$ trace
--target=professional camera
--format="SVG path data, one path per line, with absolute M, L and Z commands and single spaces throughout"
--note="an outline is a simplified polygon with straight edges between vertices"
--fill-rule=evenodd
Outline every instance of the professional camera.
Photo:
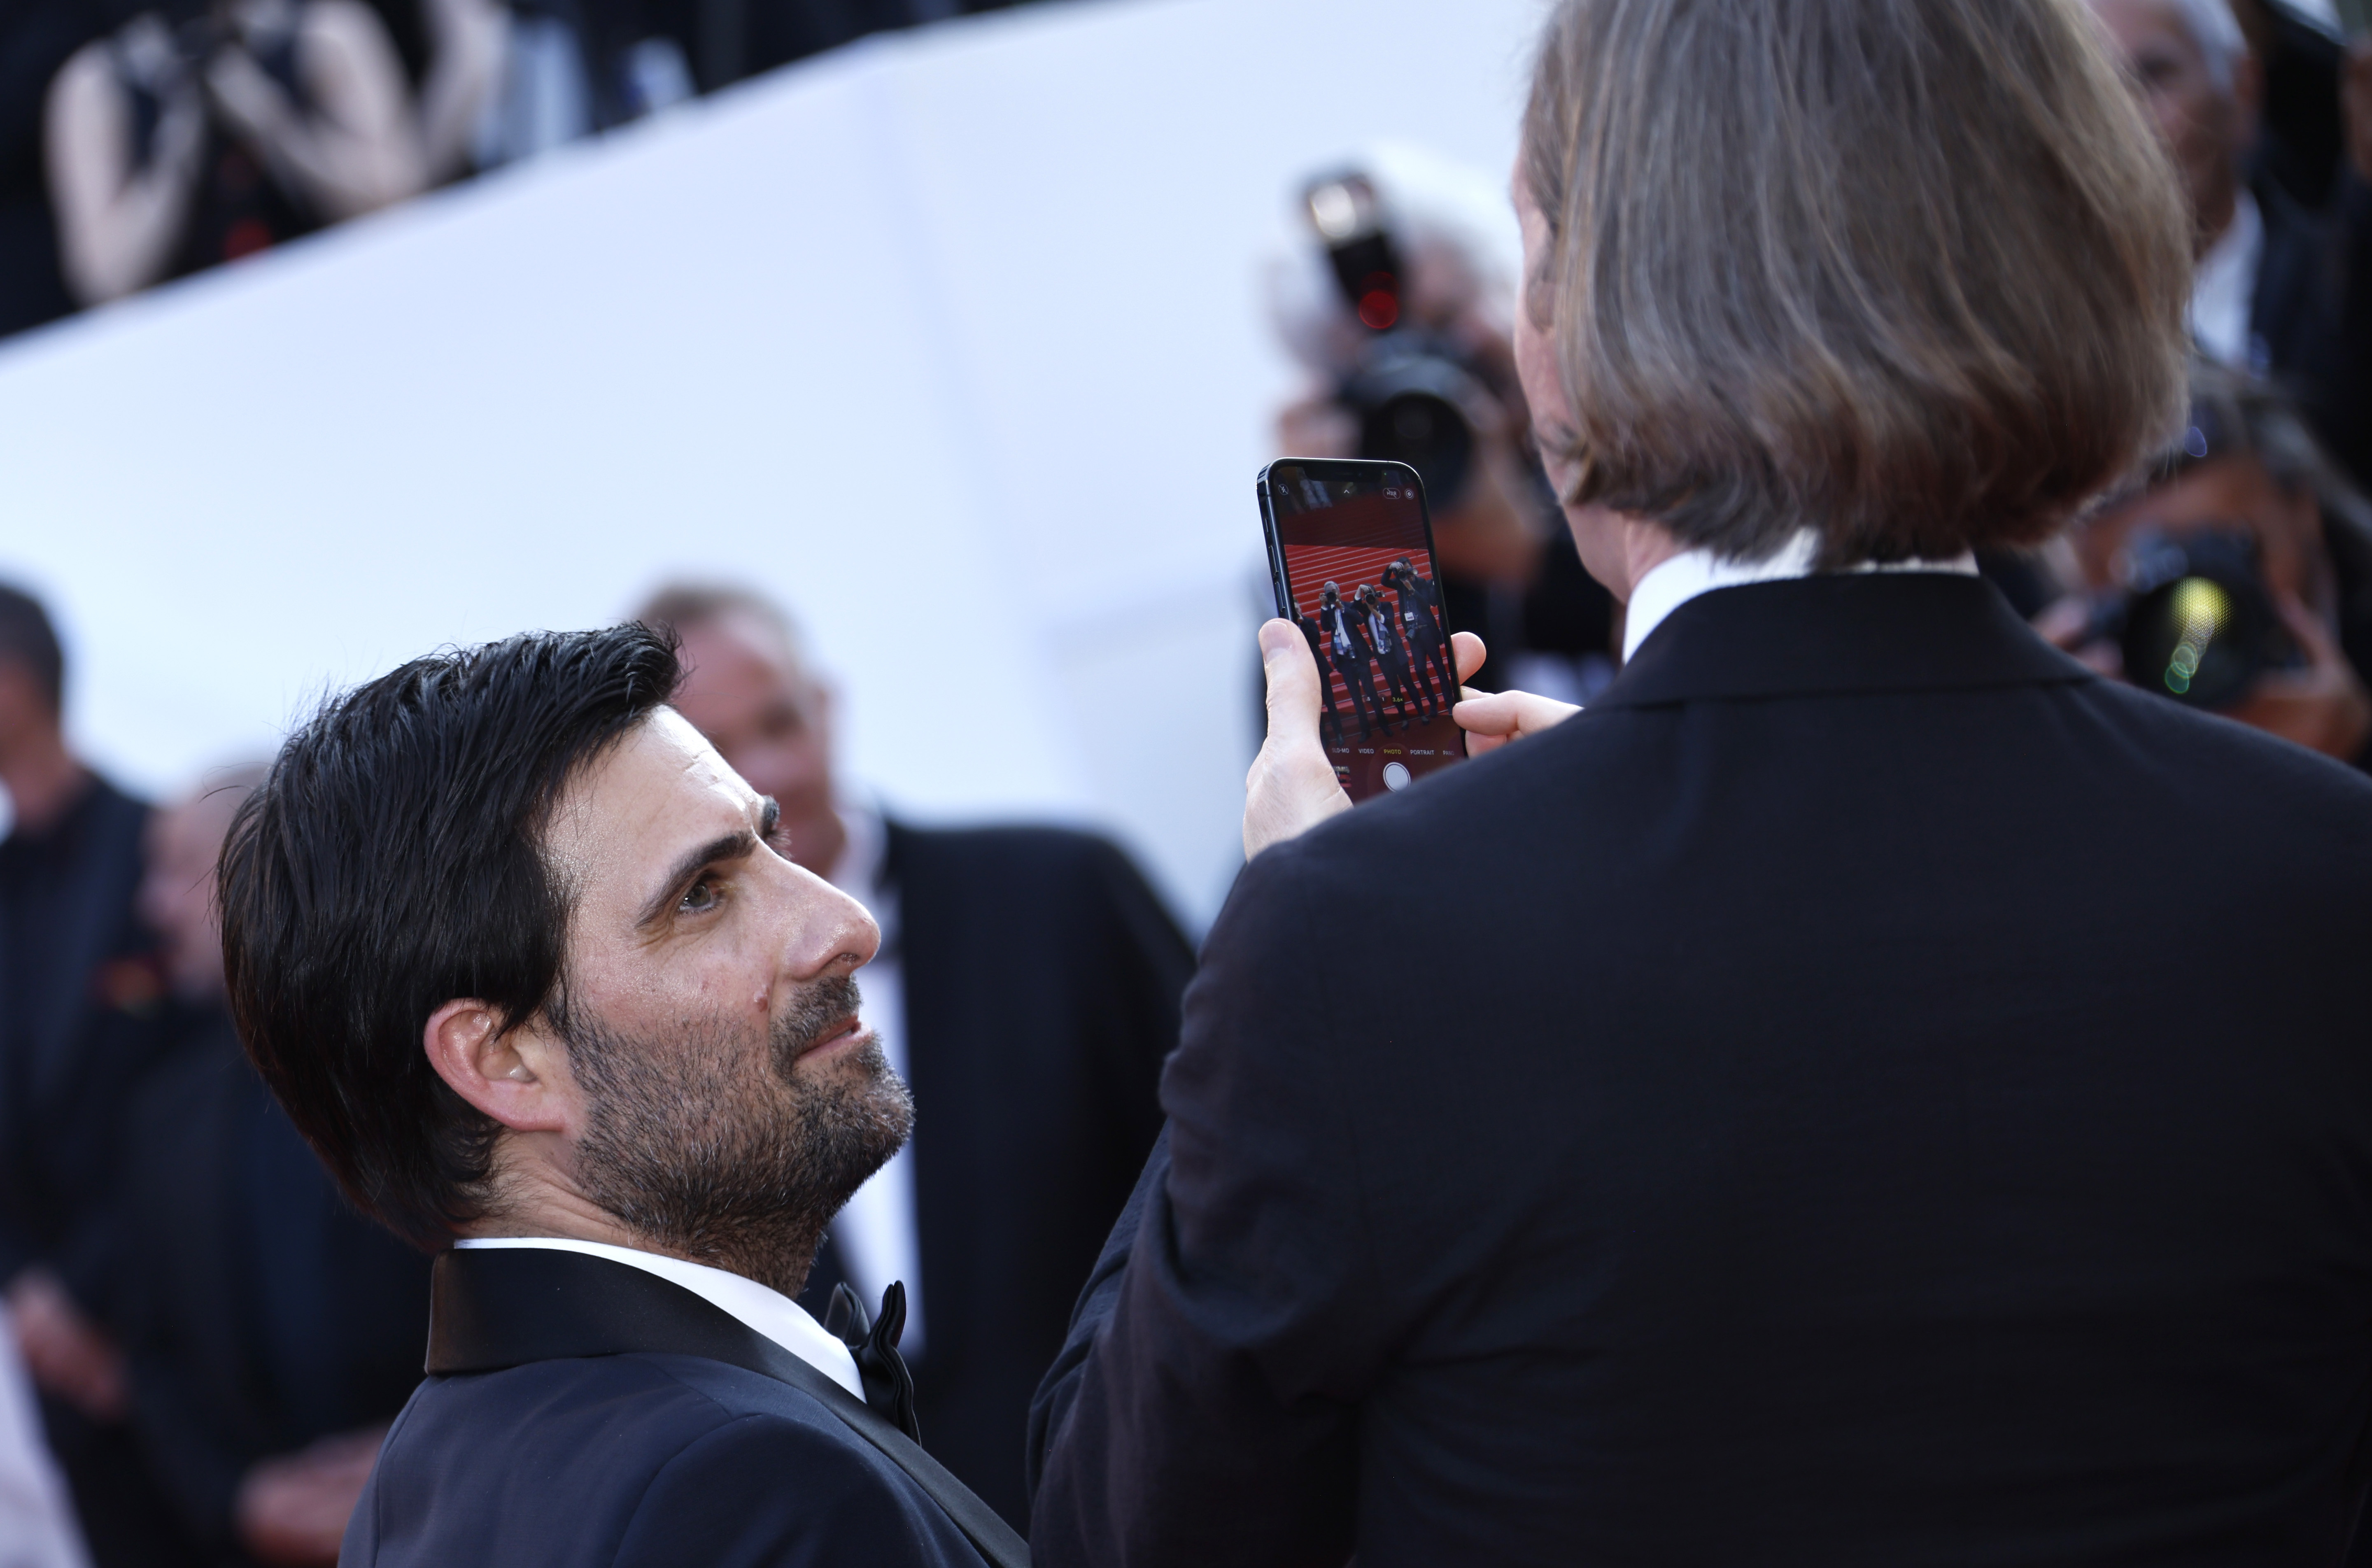
M 1337 385 L 1337 400 L 1358 421 L 1360 458 L 1401 461 L 1417 470 L 1429 500 L 1436 509 L 1455 505 L 1472 467 L 1475 436 L 1464 409 L 1482 388 L 1455 351 L 1426 332 L 1402 324 L 1404 268 L 1373 182 L 1363 173 L 1347 172 L 1314 180 L 1303 192 L 1308 218 L 1326 246 L 1332 271 L 1344 299 L 1367 334 L 1357 366 Z
M 2237 525 L 2171 536 L 2155 529 L 2139 530 L 2127 541 L 2120 559 L 2121 587 L 2095 606 L 2095 631 L 2119 645 L 2127 679 L 2134 685 L 2210 710 L 2230 706 L 2244 697 L 2267 669 L 2296 663 L 2299 653 L 2286 632 L 2262 580 L 2255 534 Z

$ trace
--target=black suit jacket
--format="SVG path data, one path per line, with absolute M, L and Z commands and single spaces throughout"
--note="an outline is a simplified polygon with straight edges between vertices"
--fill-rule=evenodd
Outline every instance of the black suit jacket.
M 702 1564 L 702 1568 L 831 1568 L 858 1563 L 915 1568 L 1026 1568 L 1020 1540 L 899 1430 L 813 1368 L 699 1296 L 634 1266 L 574 1252 L 525 1249 L 448 1251 L 436 1261 L 426 1379 L 394 1424 L 349 1526 L 340 1561 L 349 1568 L 453 1568 L 472 1562 L 510 1568 Z
M 2096 676 L 2048 647 L 1978 578 L 1853 575 L 1725 589 L 1683 604 L 1587 714 L 1343 817 L 1253 860 L 1209 936 L 1163 1090 L 1170 1131 L 1035 1412 L 1044 1458 L 1032 1539 L 1041 1564 L 1510 1563 L 2250 1565 L 2335 1562 L 2357 1512 L 2372 1389 L 2372 780 L 2296 747 Z
M 929 830 L 890 824 L 886 872 L 898 896 L 909 1075 L 918 1109 L 914 1166 L 927 1339 L 912 1365 L 924 1446 L 1018 1529 L 1027 1524 L 1023 1443 L 1031 1392 L 1062 1343 L 1073 1301 L 1159 1129 L 1159 1064 L 1177 1040 L 1179 999 L 1192 968 L 1192 950 L 1133 865 L 1105 840 L 1042 827 Z M 839 1273 L 829 1249 L 801 1301 L 820 1320 Z
M 215 1009 L 188 1020 L 184 1042 L 137 1095 L 128 1121 L 122 1210 L 126 1259 L 119 1316 L 132 1368 L 134 1416 L 150 1466 L 189 1536 L 224 1561 L 240 1562 L 232 1529 L 238 1488 L 252 1464 L 328 1436 L 390 1422 L 417 1384 L 427 1328 L 428 1260 L 350 1209 L 246 1059 L 228 1017 Z
M 0 842 L 0 1283 L 34 1262 L 54 1269 L 90 1315 L 104 1319 L 110 1305 L 116 1252 L 113 1217 L 125 1088 L 156 1063 L 169 1043 L 153 941 L 134 911 L 148 807 L 96 776 L 64 817 L 38 840 L 18 832 Z

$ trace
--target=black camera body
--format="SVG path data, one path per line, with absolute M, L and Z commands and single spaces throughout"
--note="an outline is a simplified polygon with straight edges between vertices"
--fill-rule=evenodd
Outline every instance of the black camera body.
M 2173 535 L 2145 528 L 2128 540 L 2121 560 L 2121 587 L 2095 603 L 2093 631 L 2120 645 L 2126 678 L 2136 686 L 2205 709 L 2226 709 L 2242 700 L 2268 669 L 2294 665 L 2299 656 L 2262 580 L 2259 542 L 2252 532 L 2236 525 Z

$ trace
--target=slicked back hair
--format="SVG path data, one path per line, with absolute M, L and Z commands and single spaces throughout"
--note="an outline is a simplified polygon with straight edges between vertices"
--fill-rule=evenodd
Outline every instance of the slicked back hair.
M 571 896 L 542 851 L 553 811 L 570 781 L 669 699 L 680 677 L 673 635 L 632 623 L 601 631 L 529 634 L 415 660 L 328 703 L 291 738 L 234 821 L 218 866 L 226 971 L 233 1014 L 253 1061 L 292 1119 L 356 1205 L 415 1245 L 434 1250 L 483 1210 L 498 1125 L 461 1099 L 434 1072 L 424 1051 L 424 1024 L 438 1006 L 459 997 L 484 1001 L 511 1029 L 551 1005 L 561 977 Z
M 1552 339 L 1576 428 L 1552 435 L 1577 464 L 1568 500 L 1657 519 L 1685 543 L 1746 560 L 1767 555 L 1807 524 L 1822 531 L 1822 563 L 1949 557 L 1977 544 L 2029 542 L 2048 534 L 2180 424 L 2192 232 L 2180 186 L 2081 0 L 1559 0 L 1544 30 L 1525 121 L 1523 175 L 1552 231 L 1526 307 Z

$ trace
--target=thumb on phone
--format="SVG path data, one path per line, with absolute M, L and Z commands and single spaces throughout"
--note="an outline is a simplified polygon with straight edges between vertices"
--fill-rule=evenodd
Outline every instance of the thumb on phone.
M 1248 775 L 1243 837 L 1248 860 L 1272 844 L 1295 836 L 1351 806 L 1325 751 L 1320 735 L 1321 677 L 1301 631 L 1287 620 L 1271 619 L 1261 627 L 1259 636 L 1267 687 L 1268 733 Z

